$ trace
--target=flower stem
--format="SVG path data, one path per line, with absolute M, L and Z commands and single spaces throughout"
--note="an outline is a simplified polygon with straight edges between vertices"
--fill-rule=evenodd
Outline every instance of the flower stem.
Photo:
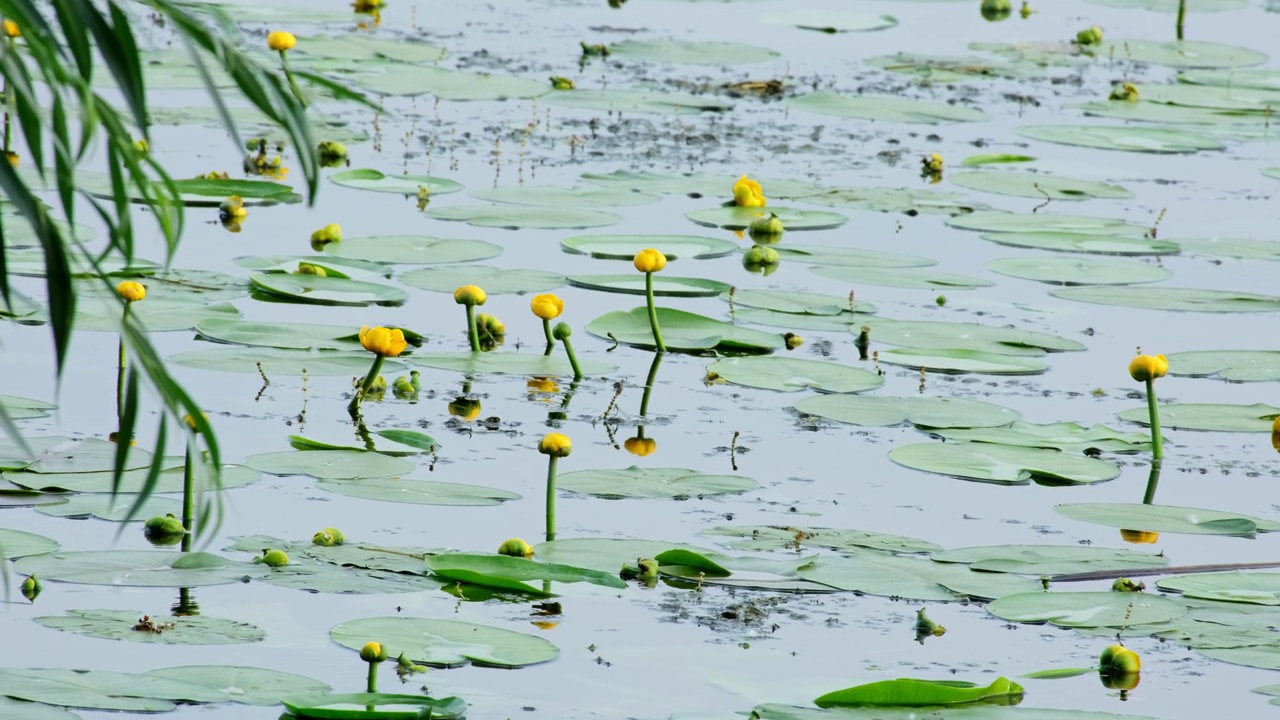
M 377 672 L 379 663 L 375 662 L 370 662 L 368 665 L 368 671 L 366 689 L 367 694 L 377 693 Z
M 122 421 L 124 404 L 125 404 L 125 380 L 127 360 L 126 348 L 123 335 L 119 338 L 118 352 L 117 397 L 117 418 L 118 424 Z M 125 302 L 122 317 L 122 326 L 127 321 L 130 308 L 130 303 Z
M 1181 42 L 1184 38 L 1184 24 L 1186 12 L 1186 8 L 1187 0 L 1180 0 L 1178 10 L 1176 21 L 1176 39 Z
M 546 522 L 546 541 L 555 541 L 555 514 L 556 492 L 556 481 L 558 457 L 550 454 L 549 459 L 546 487 L 546 508 L 545 512 Z
M 1159 413 L 1156 394 L 1154 388 L 1154 379 L 1146 380 L 1148 406 L 1153 450 L 1153 460 L 1160 462 L 1163 458 L 1162 436 L 1159 419 Z
M 1157 488 L 1161 473 L 1162 461 L 1158 460 L 1154 460 L 1151 465 L 1143 500 L 1143 504 L 1153 504 Z
M 555 343 L 550 322 L 548 319 L 543 319 L 542 321 L 547 347 L 547 354 L 549 354 Z
M 570 339 L 566 336 L 562 341 L 570 363 L 574 372 L 574 380 L 577 381 L 583 379 L 583 373 L 581 369 L 575 353 Z
M 474 306 L 470 304 L 466 304 L 466 311 L 469 343 L 473 353 L 477 353 L 481 352 Z
M 365 395 L 369 392 L 380 373 L 384 362 L 384 356 L 376 353 L 375 358 L 370 370 L 357 389 L 355 394 L 348 406 L 348 410 L 353 416 L 357 412 Z
M 194 465 L 195 461 L 194 444 L 194 434 L 188 438 L 185 457 L 184 472 L 182 519 L 182 524 L 185 531 L 181 544 L 181 552 L 189 552 L 194 536 Z
M 287 57 L 286 51 L 279 51 L 282 62 L 282 66 L 292 92 L 304 109 L 307 105 L 305 97 L 297 84 L 291 71 Z
M 646 280 L 645 287 L 648 313 L 655 344 L 659 353 L 666 353 L 666 348 L 661 335 L 658 323 L 653 290 L 653 272 L 645 272 Z
M 647 377 L 642 397 L 639 414 L 642 419 L 647 416 L 649 402 L 651 394 L 656 382 L 656 376 L 661 363 L 662 354 L 655 354 L 654 359 L 652 363 Z

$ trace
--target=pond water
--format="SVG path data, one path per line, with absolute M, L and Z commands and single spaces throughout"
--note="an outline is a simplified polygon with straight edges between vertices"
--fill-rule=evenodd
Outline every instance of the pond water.
M 404 0 L 386 6 L 376 29 L 344 4 L 294 0 L 262 8 L 224 2 L 256 50 L 268 29 L 289 28 L 301 38 L 293 63 L 311 63 L 358 88 L 379 72 L 405 87 L 422 79 L 380 58 L 306 58 L 311 34 L 426 42 L 449 51 L 438 67 L 524 78 L 572 77 L 579 89 L 524 99 L 443 100 L 430 93 L 386 96 L 386 115 L 321 99 L 315 109 L 340 123 L 354 167 L 454 180 L 466 189 L 429 200 L 324 183 L 317 203 L 252 207 L 240 233 L 226 233 L 212 208 L 192 208 L 173 266 L 248 278 L 243 256 L 311 257 L 310 232 L 338 222 L 346 239 L 411 234 L 494 243 L 501 254 L 461 265 L 391 264 L 396 280 L 345 270 L 408 293 L 402 305 L 354 307 L 265 302 L 234 286 L 233 306 L 246 321 L 401 326 L 426 337 L 419 354 L 467 351 L 463 312 L 449 296 L 398 280 L 416 267 L 448 268 L 447 288 L 468 282 L 468 265 L 639 278 L 630 262 L 562 252 L 560 242 L 578 235 L 691 235 L 733 242 L 734 253 L 706 259 L 678 255 L 656 279 L 699 278 L 733 286 L 735 323 L 770 333 L 798 332 L 805 344 L 772 355 L 883 371 L 883 385 L 861 396 L 982 400 L 1019 413 L 1025 422 L 1104 424 L 1123 433 L 1146 432 L 1117 414 L 1146 405 L 1142 386 L 1125 372 L 1133 353 L 1276 349 L 1274 183 L 1262 170 L 1280 165 L 1268 108 L 1280 83 L 1272 61 L 1222 73 L 1265 89 L 1161 104 L 1183 68 L 1126 59 L 1145 45 L 1174 40 L 1172 1 L 1039 2 L 1033 15 L 988 23 L 975 2 L 623 2 L 550 1 L 441 4 Z M 413 479 L 499 488 L 522 498 L 488 507 L 410 504 L 352 497 L 305 475 L 270 476 L 222 495 L 223 524 L 203 548 L 243 562 L 255 552 L 221 551 L 241 537 L 263 535 L 304 544 L 320 528 L 339 527 L 352 544 L 489 553 L 508 537 L 543 540 L 545 463 L 537 442 L 552 430 L 573 439 L 559 472 L 636 467 L 753 478 L 755 490 L 682 499 L 610 498 L 560 491 L 557 538 L 638 538 L 743 555 L 714 526 L 843 528 L 915 538 L 945 548 L 1024 544 L 1158 551 L 1173 565 L 1279 561 L 1273 534 L 1253 538 L 1163 532 L 1154 546 L 1125 544 L 1117 528 L 1068 518 L 1054 508 L 1065 503 L 1141 503 L 1147 490 L 1151 452 L 1100 454 L 1119 474 L 1098 484 L 978 483 L 895 464 L 890 451 L 943 438 L 907 423 L 869 428 L 820 418 L 791 407 L 817 395 L 706 381 L 715 353 L 669 353 L 660 361 L 645 413 L 639 408 L 655 354 L 588 333 L 587 324 L 605 313 L 644 306 L 644 297 L 559 286 L 580 358 L 617 367 L 574 384 L 565 375 L 532 389 L 528 377 L 422 367 L 418 399 L 365 400 L 367 429 L 413 429 L 436 438 L 439 451 L 410 456 Z M 1001 620 L 980 601 L 920 601 L 909 591 L 798 593 L 663 581 L 652 587 L 554 583 L 563 616 L 537 616 L 535 601 L 516 593 L 480 600 L 481 592 L 315 593 L 255 580 L 192 589 L 204 616 L 253 624 L 267 633 L 261 642 L 219 645 L 142 644 L 57 632 L 32 620 L 92 608 L 166 616 L 178 589 L 53 582 L 32 605 L 12 591 L 0 614 L 8 667 L 142 671 L 184 665 L 250 665 L 306 675 L 345 693 L 362 690 L 363 664 L 328 631 L 353 619 L 394 616 L 458 620 L 539 636 L 560 650 L 556 660 L 511 671 L 473 666 L 431 671 L 402 685 L 385 669 L 382 691 L 464 697 L 474 718 L 734 718 L 765 702 L 813 708 L 812 698 L 845 687 L 902 676 L 980 682 L 1056 667 L 1092 667 L 1114 633 Z M 1025 679 L 1022 706 L 956 717 L 1036 716 L 1040 708 L 1190 720 L 1224 713 L 1263 716 L 1279 655 L 1269 615 L 1249 627 L 1262 658 L 1235 665 L 1137 631 L 1124 638 L 1143 658 L 1141 686 L 1124 695 L 1101 686 L 1095 673 L 1059 680 Z M 269 372 L 267 385 L 250 364 L 247 372 L 171 365 L 213 420 L 227 462 L 290 450 L 291 434 L 343 446 L 364 446 L 345 410 L 358 369 L 331 375 Z M 53 379 L 47 326 L 4 323 L 2 394 L 57 402 L 52 416 L 19 421 L 25 435 L 105 438 L 115 427 L 115 332 L 78 331 L 60 387 Z M 1280 521 L 1272 485 L 1278 465 L 1260 409 L 1244 433 L 1184 429 L 1166 407 L 1166 456 L 1155 502 Z M 896 365 L 880 319 L 980 324 L 1050 334 L 1085 347 L 1078 353 L 1003 346 L 1007 356 L 1048 365 L 1036 374 L 951 373 Z M 610 187 L 582 175 L 652 171 L 658 179 L 613 184 L 624 193 L 580 202 L 620 218 L 607 227 L 491 227 L 432 216 L 484 205 L 487 188 Z M 731 200 L 734 181 L 745 172 L 760 180 L 770 208 L 840 213 L 839 227 L 785 232 L 780 263 L 766 276 L 743 268 L 750 239 L 685 218 Z M 996 236 L 955 225 L 1081 215 L 1128 223 L 1098 235 L 1138 245 L 1148 227 L 1182 253 L 1123 257 L 1029 249 L 1027 242 L 1063 242 L 1056 235 Z M 1187 39 L 1232 46 L 1198 62 L 1230 65 L 1270 49 L 1280 21 L 1263 2 L 1189 2 L 1226 10 L 1188 14 Z M 21 506 L 0 512 L 0 526 L 55 538 L 66 551 L 149 548 L 138 523 L 66 519 Z M 239 167 L 240 157 L 221 130 L 188 120 L 155 128 L 154 152 L 176 178 Z M 1030 126 L 1172 128 L 1209 151 L 1139 152 L 1049 142 L 1019 133 Z M 580 44 L 662 41 L 738 43 L 775 52 L 736 49 L 755 62 L 670 63 L 625 56 L 582 59 Z M 1183 375 L 1174 372 L 1156 383 L 1162 403 L 1277 404 L 1275 384 Z M 575 92 L 640 88 L 730 106 L 726 111 L 668 113 L 573 106 Z M 540 355 L 543 332 L 526 295 L 492 291 L 483 309 L 507 324 L 501 354 Z M 874 305 L 878 314 L 825 324 L 840 308 L 763 323 L 753 290 L 777 290 L 770 303 L 809 292 Z M 1173 288 L 1148 309 L 1131 296 L 1110 304 L 1079 302 L 1057 285 L 988 270 L 997 258 L 1056 259 L 1006 265 L 1093 287 Z M 977 185 L 1033 186 L 1004 176 L 1029 172 L 1127 189 L 1082 201 L 984 192 Z M 808 262 L 791 248 L 815 252 L 852 248 L 928 258 L 934 266 L 888 272 L 872 263 Z M 1167 308 L 1197 298 L 1192 289 L 1232 292 L 1262 312 L 1182 312 Z M 281 706 L 181 705 L 171 717 L 277 718 Z M 181 81 L 153 91 L 152 102 L 188 119 L 207 97 Z M 151 336 L 165 357 L 213 348 L 187 325 Z M 729 321 L 730 303 L 710 297 L 658 297 L 658 305 Z M 813 112 L 794 100 L 818 91 L 844 95 L 844 116 Z M 887 14 L 891 28 L 827 34 L 794 24 L 861 23 Z M 1095 57 L 1078 57 L 1067 41 L 1093 24 L 1106 35 Z M 1021 60 L 970 44 L 1059 43 Z M 163 245 L 141 211 L 139 256 L 163 262 Z M 781 96 L 726 93 L 725 83 L 781 80 Z M 578 213 L 562 199 L 551 206 L 500 204 L 524 224 L 535 213 Z M 921 606 L 948 632 L 918 645 L 912 627 Z M 990 153 L 1032 155 L 1030 163 L 964 167 L 965 157 Z M 1090 102 L 1149 117 L 1142 123 L 1086 115 L 1076 106 Z M 839 554 L 803 540 L 803 552 L 761 551 L 770 560 Z M 1113 82 L 1134 82 L 1143 100 L 1107 103 Z M 921 158 L 938 152 L 946 163 L 938 183 L 921 176 Z M 879 361 L 859 360 L 856 328 L 865 323 Z M 657 449 L 640 457 L 625 448 L 640 426 Z M 1056 592 L 1109 590 L 1109 581 L 1053 584 Z M 481 403 L 473 419 L 449 414 L 459 395 Z M 486 92 L 478 79 L 462 80 L 437 93 Z M 978 287 L 937 284 L 936 272 L 970 277 Z M 1064 260 L 1136 263 L 1129 267 L 1063 266 Z M 903 111 L 868 97 L 928 101 Z M 898 112 L 933 113 L 938 122 L 902 122 Z M 1156 123 L 1192 108 L 1198 124 Z M 1255 240 L 1243 259 L 1222 241 Z M 978 109 L 986 116 L 970 123 L 946 116 Z M 932 64 L 935 81 L 901 70 Z M 38 298 L 43 285 L 31 278 L 18 287 Z M 747 561 L 737 579 L 763 582 Z M 642 205 L 633 188 L 661 196 Z M 1090 285 L 1118 272 L 1116 285 Z

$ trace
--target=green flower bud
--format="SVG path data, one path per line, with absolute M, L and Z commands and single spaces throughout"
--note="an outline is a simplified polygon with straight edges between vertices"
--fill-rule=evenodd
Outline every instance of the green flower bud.
M 656 579 L 659 575 L 659 565 L 654 559 L 638 559 L 637 566 L 639 570 L 639 577 L 642 579 Z
M 982 16 L 987 20 L 992 22 L 1001 21 L 1008 18 L 1012 12 L 1012 6 L 1010 0 L 983 0 L 980 9 Z
M 147 536 L 169 536 L 176 535 L 180 537 L 186 532 L 180 520 L 171 514 L 160 516 L 155 516 L 147 520 L 144 524 L 144 531 Z
M 554 339 L 563 341 L 566 338 L 570 337 L 572 333 L 572 328 L 567 322 L 559 322 L 553 327 L 552 334 Z
M 314 545 L 330 547 L 345 544 L 345 537 L 341 531 L 335 528 L 329 527 L 321 530 L 313 535 L 312 542 Z
M 377 642 L 369 642 L 361 649 L 360 654 L 361 659 L 369 663 L 379 663 L 385 661 L 388 656 L 387 652 L 383 646 Z
M 532 547 L 525 541 L 519 538 L 510 538 L 502 543 L 497 550 L 498 554 L 514 557 L 521 557 L 528 558 L 532 556 L 534 552 Z
M 289 563 L 289 559 L 285 551 L 267 548 L 264 548 L 262 556 L 254 558 L 254 562 L 264 564 L 269 567 L 276 568 L 287 566 Z
M 776 214 L 771 213 L 767 218 L 762 217 L 755 220 L 748 226 L 748 233 L 754 242 L 772 244 L 778 242 L 781 238 L 785 229 L 783 224 Z
M 20 587 L 20 591 L 23 596 L 33 604 L 37 596 L 41 593 L 43 588 L 41 583 L 35 575 L 29 575 L 22 583 Z
M 1089 28 L 1082 30 L 1077 33 L 1076 40 L 1079 45 L 1084 46 L 1100 45 L 1103 40 L 1103 33 L 1100 27 L 1094 25 Z

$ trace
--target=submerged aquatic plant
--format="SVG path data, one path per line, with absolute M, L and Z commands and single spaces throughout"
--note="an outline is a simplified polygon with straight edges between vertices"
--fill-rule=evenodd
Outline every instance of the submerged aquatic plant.
M 1157 399 L 1154 389 L 1154 382 L 1157 378 L 1164 377 L 1168 370 L 1168 362 L 1163 354 L 1153 356 L 1140 354 L 1129 363 L 1129 372 L 1134 381 L 1145 382 L 1146 386 L 1152 443 L 1153 459 L 1159 462 L 1163 457 L 1163 450 Z
M 639 251 L 634 257 L 633 262 L 636 269 L 646 275 L 645 291 L 649 318 L 655 344 L 659 352 L 666 353 L 666 348 L 661 335 L 657 317 L 653 288 L 653 273 L 663 270 L 667 262 L 666 256 L 656 249 L 650 248 Z

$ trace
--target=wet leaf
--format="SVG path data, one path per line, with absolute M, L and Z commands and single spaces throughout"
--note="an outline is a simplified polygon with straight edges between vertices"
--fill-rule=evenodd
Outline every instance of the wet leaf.
M 738 250 L 738 244 L 724 239 L 682 235 L 580 235 L 561 240 L 561 247 L 567 252 L 589 255 L 594 258 L 621 260 L 632 260 L 635 254 L 644 249 L 653 248 L 662 252 L 670 262 L 685 257 L 697 259 L 706 259 L 726 256 Z
M 1000 375 L 1026 375 L 1042 373 L 1048 369 L 1048 364 L 1034 358 L 971 350 L 959 349 L 895 348 L 879 352 L 879 362 L 917 369 L 924 367 L 927 371 L 950 373 L 970 373 Z
M 1111 527 L 1140 531 L 1180 533 L 1204 535 L 1229 535 L 1251 537 L 1257 532 L 1280 532 L 1280 523 L 1241 514 L 1196 508 L 1141 504 L 1111 503 L 1077 503 L 1059 505 L 1054 508 L 1060 514 L 1073 519 Z
M 689 64 L 732 65 L 762 62 L 779 57 L 778 53 L 765 48 L 730 42 L 698 42 L 671 40 L 655 41 L 642 41 L 626 40 L 608 45 L 611 57 L 668 63 Z
M 459 206 L 427 210 L 425 215 L 433 219 L 464 222 L 477 227 L 503 228 L 512 230 L 523 229 L 569 229 L 603 227 L 619 223 L 622 218 L 614 214 L 590 209 L 503 204 Z
M 1060 627 L 1087 628 L 1102 627 L 1117 628 L 1173 620 L 1186 615 L 1188 611 L 1185 605 L 1158 595 L 1105 592 L 1039 592 L 1018 594 L 1000 598 L 989 604 L 987 609 L 992 615 L 1011 622 L 1040 623 L 1047 622 Z
M 695 470 L 679 468 L 642 468 L 634 466 L 620 470 L 596 469 L 561 473 L 556 480 L 559 490 L 591 495 L 607 499 L 645 498 L 649 499 L 684 498 L 741 493 L 755 489 L 758 485 L 752 478 L 734 475 L 713 475 L 701 473 Z
M 487 266 L 468 265 L 458 267 L 420 268 L 401 274 L 399 280 L 409 286 L 431 291 L 453 293 L 459 286 L 474 285 L 481 287 L 490 295 L 535 293 L 553 290 L 563 286 L 567 278 L 556 273 L 538 270 L 514 269 L 503 269 Z
M 1056 285 L 1123 285 L 1164 281 L 1174 274 L 1162 266 L 1137 261 L 1109 260 L 1052 256 L 1032 256 L 1027 257 L 999 258 L 986 263 L 987 269 L 1004 275 Z
M 809 389 L 833 393 L 852 393 L 879 388 L 884 382 L 882 377 L 871 371 L 825 361 L 780 357 L 741 357 L 722 360 L 711 364 L 708 368 L 708 374 L 713 373 L 734 384 L 783 392 L 792 392 Z
M 1022 197 L 1059 200 L 1085 200 L 1091 198 L 1127 199 L 1133 197 L 1132 193 L 1120 186 L 1095 181 L 1066 178 L 1038 173 L 1009 171 L 966 172 L 947 174 L 947 180 L 962 187 L 992 193 Z
M 1113 479 L 1119 475 L 1119 469 L 1109 462 L 1047 449 L 979 443 L 920 443 L 895 447 L 889 454 L 890 459 L 911 468 L 975 481 L 1009 485 L 1027 484 L 1033 481 L 1038 484 L 1054 486 L 1097 483 Z
M 849 218 L 838 213 L 826 211 L 801 210 L 783 207 L 754 208 L 732 205 L 691 211 L 685 214 L 687 218 L 700 225 L 710 227 L 718 227 L 731 230 L 746 230 L 753 221 L 775 215 L 781 220 L 788 231 L 829 229 L 843 225 Z
M 983 235 L 983 239 L 1002 245 L 1074 253 L 1085 253 L 1128 256 L 1157 255 L 1177 255 L 1181 248 L 1179 243 L 1169 241 L 1136 237 L 1125 237 L 1086 233 L 1046 231 L 1042 232 L 1001 232 Z
M 44 616 L 35 618 L 36 622 L 46 627 L 92 637 L 146 643 L 192 645 L 215 645 L 260 642 L 267 636 L 264 631 L 250 624 L 202 615 L 171 617 L 151 617 L 152 621 L 162 628 L 162 632 L 140 631 L 133 628 L 146 613 L 126 610 L 73 610 L 62 616 Z M 214 690 L 222 690 L 212 685 L 204 685 Z
M 249 278 L 256 290 L 275 300 L 294 303 L 339 306 L 365 306 L 370 305 L 395 306 L 404 304 L 408 298 L 407 293 L 398 288 L 371 282 L 313 275 L 298 275 L 287 273 L 252 273 Z
M 101 550 L 72 552 L 64 551 L 18 559 L 13 566 L 16 573 L 39 575 L 42 580 L 95 585 L 149 587 L 195 587 L 240 582 L 246 577 L 261 576 L 269 570 L 264 565 L 228 560 L 208 553 L 196 552 L 181 554 L 163 550 Z
M 1170 375 L 1196 377 L 1214 377 L 1231 382 L 1254 382 L 1280 380 L 1280 351 L 1254 350 L 1210 350 L 1173 353 L 1167 356 Z
M 910 123 L 967 122 L 988 120 L 988 115 L 977 109 L 956 105 L 942 104 L 896 97 L 865 95 L 849 95 L 820 91 L 788 98 L 785 102 L 792 107 L 802 110 L 845 118 Z
M 463 186 L 452 180 L 427 176 L 402 174 L 396 175 L 384 173 L 375 169 L 364 168 L 339 171 L 328 176 L 329 180 L 338 185 L 356 189 L 413 196 L 417 196 L 421 187 L 425 187 L 431 195 L 441 195 L 460 191 Z
M 782 348 L 785 344 L 781 335 L 744 328 L 700 315 L 667 308 L 659 307 L 656 311 L 664 342 L 670 350 L 706 350 L 714 348 L 744 351 L 769 351 Z M 586 328 L 588 332 L 599 337 L 611 337 L 621 343 L 643 347 L 655 347 L 646 307 L 637 307 L 628 312 L 616 311 L 605 314 L 591 321 Z
M 467 709 L 467 703 L 459 697 L 434 698 L 422 695 L 406 695 L 383 693 L 351 693 L 347 694 L 302 694 L 285 696 L 281 702 L 294 716 L 312 718 L 332 718 L 340 720 L 357 720 L 361 718 L 378 718 L 382 720 L 415 720 L 422 717 L 444 720 L 463 717 Z
M 146 675 L 201 685 L 224 691 L 233 702 L 257 706 L 267 706 L 279 704 L 281 698 L 287 694 L 328 692 L 329 686 L 321 682 L 299 675 L 266 668 L 223 665 L 192 665 L 178 667 L 162 668 L 150 671 Z
M 665 274 L 653 276 L 652 284 L 654 296 L 685 297 L 713 297 L 729 290 L 732 286 L 722 281 L 700 278 L 670 276 Z M 567 278 L 570 285 L 590 290 L 635 295 L 645 295 L 646 278 L 643 274 L 633 272 L 625 274 L 589 274 L 572 275 Z
M 771 526 L 718 526 L 702 531 L 702 535 L 740 538 L 728 545 L 739 550 L 783 549 L 798 552 L 807 547 L 827 548 L 842 552 L 856 552 L 858 548 L 906 553 L 926 553 L 942 551 L 941 547 L 929 542 L 908 537 L 858 530 L 815 527 Z
M 931 557 L 934 562 L 967 564 L 975 571 L 1013 573 L 1036 576 L 1064 574 L 1095 571 L 1158 568 L 1168 564 L 1168 560 L 1164 555 L 1081 545 L 996 545 L 951 549 L 933 553 Z
M 1228 432 L 1270 432 L 1275 417 L 1280 416 L 1280 409 L 1261 403 L 1249 405 L 1167 403 L 1160 406 L 1161 426 L 1176 429 Z M 1151 424 L 1147 407 L 1123 410 L 1119 416 L 1124 420 L 1145 425 Z
M 341 241 L 327 244 L 323 250 L 327 255 L 339 258 L 397 264 L 438 264 L 461 263 L 492 258 L 502 254 L 501 246 L 480 240 L 448 239 L 416 235 L 392 235 L 357 238 L 345 238 Z
M 353 376 L 367 373 L 372 363 L 372 356 L 366 352 L 315 351 L 268 348 L 217 347 L 208 349 L 191 351 L 171 356 L 166 360 L 177 365 L 208 370 L 254 374 L 260 374 L 258 364 L 261 363 L 261 372 L 266 373 L 269 378 L 288 377 L 299 378 L 304 370 L 311 376 Z M 404 370 L 405 366 L 397 360 L 387 359 L 383 367 L 384 374 Z
M 245 466 L 273 475 L 308 475 L 320 479 L 342 479 L 395 477 L 411 472 L 417 467 L 415 462 L 402 458 L 393 457 L 375 452 L 347 450 L 324 450 L 296 451 L 255 454 L 244 459 Z
M 794 405 L 799 412 L 841 422 L 871 427 L 887 427 L 909 422 L 922 427 L 936 428 L 999 427 L 1011 423 L 1020 417 L 1018 412 L 990 403 L 961 398 L 908 397 L 904 398 L 849 395 L 822 395 L 805 398 Z
M 913 707 L 959 705 L 974 703 L 990 703 L 998 705 L 1008 705 L 1020 702 L 1024 692 L 1023 687 L 1001 676 L 985 687 L 952 680 L 935 681 L 904 678 L 870 683 L 828 693 L 815 699 L 814 703 L 820 707 Z
M 1192 130 L 1136 126 L 1060 125 L 1023 127 L 1018 129 L 1018 134 L 1033 139 L 1060 144 L 1123 151 L 1157 153 L 1192 153 L 1208 150 L 1221 150 L 1226 147 L 1222 141 Z
M 338 644 L 357 651 L 373 638 L 380 642 L 390 658 L 403 654 L 413 662 L 438 667 L 455 667 L 471 664 L 483 667 L 517 668 L 554 660 L 560 653 L 555 646 L 543 638 L 494 627 L 457 621 L 410 617 L 371 617 L 345 622 L 331 629 L 330 636 Z
M 1095 287 L 1074 287 L 1051 291 L 1052 296 L 1081 302 L 1168 311 L 1231 313 L 1236 312 L 1280 312 L 1280 297 L 1236 291 L 1170 287 L 1099 286 Z
M 344 496 L 382 501 L 424 505 L 457 506 L 486 506 L 499 505 L 507 501 L 520 499 L 520 495 L 499 489 L 475 485 L 429 481 L 391 477 L 375 477 L 356 479 L 340 478 L 322 479 L 317 484 L 321 488 Z
M 979 278 L 963 275 L 936 271 L 930 268 L 867 267 L 842 266 L 818 266 L 810 268 L 811 272 L 822 277 L 849 283 L 856 286 L 867 285 L 916 289 L 935 289 L 958 290 L 993 286 L 992 282 Z

